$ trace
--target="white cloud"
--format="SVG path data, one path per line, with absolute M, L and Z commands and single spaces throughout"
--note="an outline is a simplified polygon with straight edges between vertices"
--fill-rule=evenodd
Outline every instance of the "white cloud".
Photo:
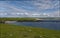
M 4 16 L 8 14 L 6 13 L 0 13 L 0 16 Z
M 59 17 L 60 15 L 60 11 L 58 11 L 60 10 L 49 13 L 48 14 L 49 17 Z
M 9 15 L 7 14 L 10 14 L 10 16 L 13 15 L 13 16 L 24 15 L 22 16 L 27 15 L 29 15 L 29 13 L 26 13 L 29 11 L 22 9 L 17 8 L 14 6 L 12 6 L 8 4 L 2 3 L 0 3 L 0 7 L 4 8 L 1 10 L 0 11 L 0 15 L 6 15 L 6 12 L 8 17 Z
M 56 1 L 53 3 L 49 0 L 48 1 L 44 0 L 41 1 L 41 0 L 40 1 L 39 3 L 39 0 L 37 1 L 33 1 L 33 2 L 32 6 L 33 5 L 36 7 L 36 11 L 30 11 L 20 8 L 22 9 L 20 9 L 12 5 L 10 5 L 7 3 L 0 3 L 0 17 L 2 15 L 3 16 L 4 15 L 8 17 L 9 16 L 15 17 L 19 16 L 17 17 L 21 16 L 25 17 L 23 16 L 31 17 L 35 17 L 48 16 L 56 16 L 60 15 L 60 13 L 59 11 L 56 11 L 51 13 L 45 13 L 39 12 L 41 10 L 49 9 L 58 8 L 60 7 L 59 4 L 58 0 L 56 3 Z M 58 12 L 59 12 L 59 14 L 57 14 Z M 24 2 L 23 4 L 25 5 Z M 39 10 L 38 12 L 37 10 Z M 2 9 L 2 10 L 1 11 L 1 9 Z
M 59 2 L 58 0 L 57 1 L 55 0 L 56 1 L 46 0 L 37 0 L 36 2 L 35 0 L 33 4 L 37 7 L 37 9 L 43 10 L 48 9 L 59 8 L 60 7 Z

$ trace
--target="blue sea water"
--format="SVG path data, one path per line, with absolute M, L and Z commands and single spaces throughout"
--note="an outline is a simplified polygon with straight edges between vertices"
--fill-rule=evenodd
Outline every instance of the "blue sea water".
M 41 28 L 44 28 L 56 30 L 60 30 L 60 22 L 15 22 L 14 24 L 18 25 L 29 26 Z

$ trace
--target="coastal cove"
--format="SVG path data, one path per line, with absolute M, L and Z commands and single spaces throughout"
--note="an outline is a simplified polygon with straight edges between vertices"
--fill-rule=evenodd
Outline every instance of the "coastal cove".
M 46 21 L 47 20 L 44 21 L 34 22 L 29 21 L 31 22 L 25 22 L 27 21 L 23 22 L 11 21 L 7 21 L 4 23 L 9 24 L 14 24 L 20 26 L 20 25 L 25 26 L 29 26 L 33 27 L 44 28 L 56 30 L 60 30 L 60 22 L 58 21 L 53 20 L 55 21 L 52 20 Z

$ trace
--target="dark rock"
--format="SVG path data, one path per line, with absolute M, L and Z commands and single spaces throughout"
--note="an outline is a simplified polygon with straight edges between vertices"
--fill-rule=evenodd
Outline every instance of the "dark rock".
M 0 21 L 0 23 L 5 23 L 5 21 Z

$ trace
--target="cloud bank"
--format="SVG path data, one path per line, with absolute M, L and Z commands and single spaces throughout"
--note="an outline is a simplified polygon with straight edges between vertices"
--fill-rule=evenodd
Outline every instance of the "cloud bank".
M 58 0 L 37 0 L 33 1 L 0 1 L 0 17 L 60 17 L 60 7 L 59 3 L 60 1 Z

